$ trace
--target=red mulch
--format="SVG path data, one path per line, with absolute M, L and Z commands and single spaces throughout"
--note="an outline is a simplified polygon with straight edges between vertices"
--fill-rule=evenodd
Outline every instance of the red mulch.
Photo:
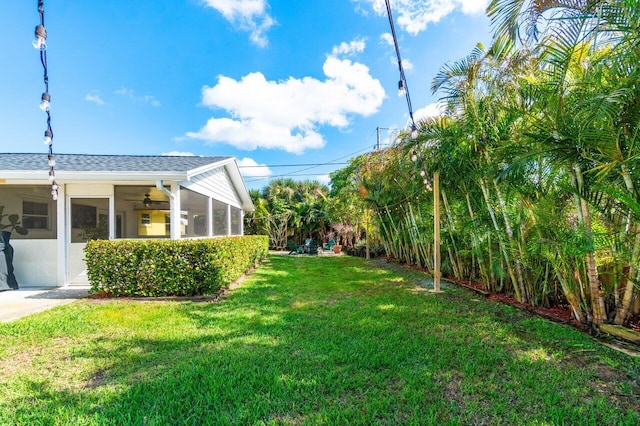
M 464 280 L 459 280 L 448 276 L 446 279 L 482 293 L 486 295 L 488 299 L 513 306 L 539 315 L 554 321 L 570 324 L 578 328 L 585 329 L 584 325 L 577 322 L 573 316 L 573 312 L 568 304 L 563 304 L 549 308 L 547 308 L 520 303 L 513 296 L 497 293 L 492 293 L 484 288 L 481 283 Z M 628 327 L 632 330 L 640 332 L 640 315 L 635 315 L 630 319 Z M 419 271 L 431 274 L 427 267 L 419 267 L 416 265 L 404 264 L 406 266 Z M 387 256 L 386 260 L 390 262 L 395 261 Z
M 109 298 L 113 297 L 109 294 L 105 292 L 97 292 L 99 293 L 94 293 L 89 295 L 88 298 L 93 299 L 98 299 Z
M 629 326 L 632 330 L 640 332 L 640 314 L 632 316 L 632 317 L 629 322 Z
M 507 304 L 514 307 L 531 312 L 557 322 L 569 323 L 575 326 L 581 326 L 574 318 L 571 309 L 569 305 L 560 305 L 548 308 L 521 303 L 514 296 L 498 293 L 493 293 L 483 288 L 481 283 L 474 282 L 447 277 L 447 280 L 452 281 L 469 288 L 481 291 L 488 294 L 487 297 L 490 300 Z

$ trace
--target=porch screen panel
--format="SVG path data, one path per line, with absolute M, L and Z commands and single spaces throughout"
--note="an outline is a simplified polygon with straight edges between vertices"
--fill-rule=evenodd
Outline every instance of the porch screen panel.
M 165 194 L 153 185 L 119 185 L 114 187 L 115 203 L 115 238 L 170 238 L 170 227 L 166 222 L 170 212 L 170 200 Z
M 242 214 L 241 210 L 233 207 L 231 207 L 231 234 L 234 235 L 241 235 L 241 228 Z
M 228 228 L 227 224 L 228 219 L 227 214 L 227 204 L 214 200 L 213 203 L 213 212 L 214 234 L 216 236 L 224 236 L 228 234 Z
M 190 237 L 199 237 L 208 236 L 208 225 L 209 221 L 208 210 L 208 197 L 197 193 L 183 187 L 180 193 L 182 216 L 181 214 L 185 232 L 183 236 Z
M 71 203 L 71 243 L 80 243 L 95 239 L 109 239 L 109 200 L 105 198 L 72 198 Z
M 35 185 L 0 185 L 0 207 L 3 215 L 17 215 L 18 220 L 17 225 L 28 232 L 26 235 L 22 235 L 10 227 L 5 229 L 7 231 L 12 231 L 11 239 L 57 239 L 57 203 L 51 199 L 51 190 L 50 186 Z M 8 225 L 9 221 L 8 216 L 5 216 L 2 222 Z

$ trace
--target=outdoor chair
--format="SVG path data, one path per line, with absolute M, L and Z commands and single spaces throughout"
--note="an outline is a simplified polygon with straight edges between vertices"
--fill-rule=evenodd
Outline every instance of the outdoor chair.
M 335 245 L 335 241 L 332 237 L 331 239 L 329 239 L 327 243 L 324 243 L 322 247 L 324 251 L 325 250 L 330 251 L 332 250 L 334 245 Z
M 307 253 L 311 255 L 317 255 L 318 253 L 318 243 L 313 240 L 312 239 L 306 247 L 307 249 Z
M 287 249 L 289 250 L 289 255 L 293 254 L 297 254 L 299 251 L 297 246 L 293 240 L 289 240 L 288 243 Z

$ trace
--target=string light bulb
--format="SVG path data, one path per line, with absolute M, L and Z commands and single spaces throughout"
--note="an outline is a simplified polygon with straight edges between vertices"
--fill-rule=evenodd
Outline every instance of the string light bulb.
M 46 50 L 46 43 L 47 33 L 44 25 L 39 25 L 35 27 L 35 38 L 32 43 L 34 48 L 41 51 Z
M 414 139 L 416 139 L 418 136 L 418 130 L 416 125 L 414 124 L 412 124 L 411 138 Z
M 417 153 L 415 149 L 412 149 L 411 156 L 411 160 L 412 162 L 416 162 L 418 158 Z
M 41 110 L 45 111 L 45 112 L 50 110 L 50 103 L 51 97 L 49 93 L 45 91 L 42 95 L 41 100 L 40 106 L 39 106 Z
M 56 163 L 53 153 L 53 133 L 51 125 L 50 103 L 51 99 L 49 92 L 49 79 L 48 75 L 46 43 L 47 33 L 44 23 L 44 0 L 38 0 L 38 6 L 37 8 L 40 19 L 40 23 L 35 28 L 35 38 L 32 44 L 39 52 L 40 61 L 44 72 L 43 77 L 45 89 L 41 97 L 40 109 L 46 113 L 47 117 L 47 127 L 44 133 L 44 144 L 48 146 L 49 183 L 51 181 L 51 196 L 55 202 L 58 198 L 58 186 L 55 180 L 55 172 L 54 167 Z
M 406 87 L 404 82 L 405 81 L 401 79 L 398 83 L 398 95 L 399 97 L 403 97 L 406 96 Z
M 44 139 L 43 143 L 46 145 L 51 145 L 52 143 L 52 139 L 53 135 L 51 131 L 52 130 L 47 129 L 44 133 Z
M 426 171 L 423 169 L 421 169 L 420 172 L 420 174 L 422 177 L 426 176 Z

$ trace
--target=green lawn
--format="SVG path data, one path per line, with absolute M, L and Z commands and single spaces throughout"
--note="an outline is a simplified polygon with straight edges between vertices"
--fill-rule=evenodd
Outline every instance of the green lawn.
M 220 302 L 182 302 L 82 301 L 0 326 L 0 425 L 160 424 L 527 424 L 640 424 L 640 360 L 608 349 L 568 327 L 557 325 L 505 306 L 478 298 L 475 294 L 450 285 L 443 294 L 432 294 L 419 287 L 426 277 L 410 270 L 388 270 L 353 257 L 274 256 Z

